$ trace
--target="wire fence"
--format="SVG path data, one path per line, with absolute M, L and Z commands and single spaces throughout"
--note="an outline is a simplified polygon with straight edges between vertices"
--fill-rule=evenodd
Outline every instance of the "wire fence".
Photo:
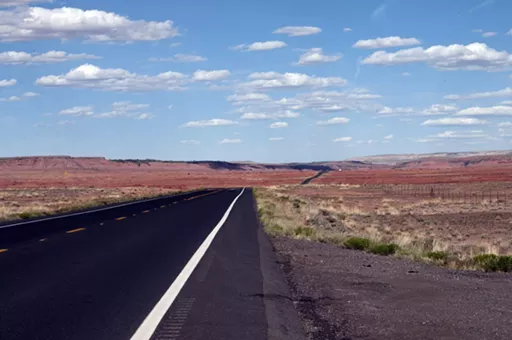
M 484 190 L 463 190 L 451 187 L 439 185 L 416 185 L 394 184 L 383 184 L 379 186 L 382 191 L 389 195 L 420 197 L 434 199 L 438 199 L 464 203 L 480 203 L 485 201 L 488 202 L 500 204 L 505 204 L 512 199 L 511 193 L 503 190 L 492 189 Z

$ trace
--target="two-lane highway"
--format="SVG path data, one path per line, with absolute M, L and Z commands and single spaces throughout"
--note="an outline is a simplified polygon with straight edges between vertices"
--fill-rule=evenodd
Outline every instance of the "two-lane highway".
M 71 339 L 75 340 L 214 339 L 301 339 L 300 326 L 272 251 L 258 224 L 251 189 L 232 189 L 201 192 L 125 205 L 120 207 L 43 220 L 33 223 L 5 226 L 0 229 L 0 243 L 5 251 L 0 254 L 0 339 Z

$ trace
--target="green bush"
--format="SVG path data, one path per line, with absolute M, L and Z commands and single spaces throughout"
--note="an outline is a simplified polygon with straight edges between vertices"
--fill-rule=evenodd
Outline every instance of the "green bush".
M 19 213 L 18 216 L 21 219 L 29 219 L 39 217 L 41 216 L 41 214 L 36 212 L 21 212 L 23 213 Z
M 429 251 L 431 252 L 427 252 L 426 257 L 432 260 L 441 262 L 446 263 L 448 259 L 448 253 L 443 251 Z
M 398 245 L 394 244 L 375 244 L 370 246 L 369 251 L 370 252 L 375 254 L 387 256 L 395 254 L 398 249 L 399 249 Z
M 493 272 L 497 271 L 508 272 L 512 272 L 512 256 L 500 256 L 493 254 L 482 254 L 474 257 L 473 260 L 476 265 L 487 272 Z
M 369 239 L 365 238 L 357 237 L 351 237 L 347 239 L 346 239 L 343 244 L 346 248 L 350 249 L 359 250 L 365 250 L 369 248 L 371 243 Z
M 298 227 L 294 229 L 295 236 L 304 236 L 308 238 L 309 238 L 314 234 L 314 230 L 312 228 L 308 227 Z

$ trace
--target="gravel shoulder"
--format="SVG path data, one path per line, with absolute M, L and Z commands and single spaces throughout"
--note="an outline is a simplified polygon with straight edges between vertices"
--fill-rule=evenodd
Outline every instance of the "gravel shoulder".
M 333 245 L 275 236 L 272 241 L 285 276 L 291 289 L 293 299 L 309 339 L 423 339 L 463 339 L 467 340 L 512 339 L 512 275 L 504 273 L 487 273 L 451 270 L 431 265 L 390 257 L 385 257 L 341 248 Z

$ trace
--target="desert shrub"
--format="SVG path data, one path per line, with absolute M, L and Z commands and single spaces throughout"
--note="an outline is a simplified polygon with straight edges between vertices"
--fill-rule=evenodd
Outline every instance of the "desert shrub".
M 399 247 L 395 244 L 387 244 L 381 243 L 383 244 L 374 244 L 369 247 L 368 251 L 375 254 L 387 256 L 395 254 Z
M 40 217 L 42 214 L 35 212 L 21 212 L 23 213 L 19 213 L 18 216 L 21 219 L 29 219 L 33 218 Z
M 294 229 L 294 232 L 295 236 L 303 236 L 309 238 L 314 234 L 314 232 L 313 228 L 307 227 L 298 227 Z
M 482 254 L 474 257 L 473 260 L 477 266 L 484 270 L 488 272 L 497 271 L 499 270 L 498 263 L 498 256 L 494 254 Z
M 266 232 L 271 235 L 273 236 L 277 236 L 284 235 L 285 233 L 284 228 L 278 224 L 271 224 L 267 226 L 265 226 L 265 228 Z
M 351 237 L 347 239 L 346 239 L 343 244 L 346 248 L 350 249 L 359 250 L 365 250 L 369 248 L 371 243 L 369 239 L 365 238 L 357 237 Z
M 302 202 L 300 200 L 296 199 L 295 198 L 292 202 L 294 208 L 298 210 L 300 210 Z
M 443 251 L 431 251 L 426 253 L 426 257 L 434 261 L 438 261 L 441 262 L 446 263 L 448 259 L 448 253 Z
M 512 272 L 512 256 L 499 256 L 497 260 L 497 264 L 498 270 L 505 272 Z

